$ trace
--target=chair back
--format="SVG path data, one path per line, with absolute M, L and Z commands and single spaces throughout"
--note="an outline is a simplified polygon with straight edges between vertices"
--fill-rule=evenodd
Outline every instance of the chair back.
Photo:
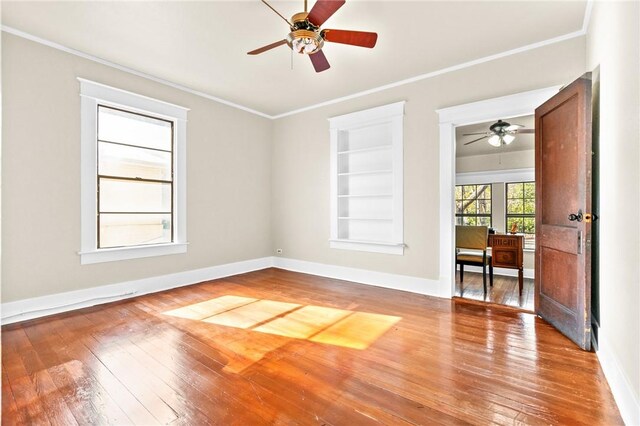
M 456 226 L 456 248 L 479 250 L 486 250 L 488 241 L 488 226 Z

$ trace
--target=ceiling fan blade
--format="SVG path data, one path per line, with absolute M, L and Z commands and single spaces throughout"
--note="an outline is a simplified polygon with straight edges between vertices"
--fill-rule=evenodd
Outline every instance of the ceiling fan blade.
M 289 20 L 288 20 L 274 8 L 264 0 L 260 0 L 274 12 L 279 16 L 291 27 L 292 27 L 291 21 L 290 23 Z
M 345 4 L 345 0 L 318 0 L 314 5 L 306 18 L 314 25 L 319 27 L 341 7 Z
M 464 144 L 465 146 L 481 140 L 486 138 L 489 136 L 483 136 L 483 137 L 476 139 L 472 141 L 468 142 Z
M 308 55 L 313 65 L 316 72 L 321 72 L 326 70 L 330 68 L 330 66 L 322 50 L 320 50 L 315 53 Z
M 489 133 L 485 132 L 478 132 L 474 133 L 469 133 L 463 134 L 463 136 L 478 135 L 486 135 Z
M 247 53 L 249 55 L 257 55 L 274 48 L 284 44 L 288 44 L 286 40 L 281 40 L 276 42 L 262 47 Z
M 378 35 L 372 32 L 355 31 L 345 30 L 327 29 L 323 31 L 324 39 L 329 42 L 333 42 L 363 47 L 373 48 L 376 44 Z
M 512 131 L 517 130 L 524 127 L 523 125 L 516 124 L 512 124 L 505 128 L 506 131 Z
M 519 130 L 515 133 L 522 134 L 531 134 L 535 133 L 535 129 L 522 129 L 520 130 Z

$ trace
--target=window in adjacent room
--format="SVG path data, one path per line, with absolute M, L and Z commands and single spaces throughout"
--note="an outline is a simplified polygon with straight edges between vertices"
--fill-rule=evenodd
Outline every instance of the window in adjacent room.
M 403 232 L 403 128 L 404 102 L 396 103 L 336 117 L 330 119 L 331 146 L 330 150 L 331 206 L 331 229 L 330 248 L 366 251 L 402 255 L 404 251 Z
M 455 207 L 456 225 L 475 226 L 492 226 L 492 184 L 471 184 L 469 185 L 457 185 L 455 189 Z
M 185 219 L 186 210 L 184 161 L 186 109 L 159 101 L 81 79 L 82 110 L 82 236 L 81 263 L 90 263 L 186 252 L 185 237 L 186 228 Z
M 517 232 L 524 234 L 524 248 L 534 250 L 535 248 L 535 182 L 517 182 L 513 183 L 506 183 L 506 231 L 510 232 L 515 223 L 517 227 Z

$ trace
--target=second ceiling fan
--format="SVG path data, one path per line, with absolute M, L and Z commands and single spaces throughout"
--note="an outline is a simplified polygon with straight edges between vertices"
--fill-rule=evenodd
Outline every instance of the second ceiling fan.
M 498 147 L 505 145 L 509 145 L 515 139 L 515 135 L 519 133 L 534 133 L 535 129 L 524 129 L 524 126 L 519 124 L 511 124 L 500 119 L 498 121 L 490 126 L 488 132 L 468 133 L 462 136 L 483 135 L 481 137 L 465 143 L 463 145 L 469 145 L 484 139 L 487 138 L 488 143 L 493 146 Z
M 371 48 L 375 46 L 377 39 L 377 33 L 369 32 L 332 29 L 323 29 L 319 28 L 344 4 L 346 0 L 318 0 L 307 14 L 307 0 L 304 0 L 304 12 L 297 13 L 292 16 L 291 21 L 288 20 L 264 0 L 261 1 L 288 23 L 290 32 L 285 39 L 273 43 L 247 53 L 251 55 L 256 55 L 287 43 L 291 49 L 297 53 L 309 55 L 311 61 L 316 72 L 321 72 L 331 68 L 322 50 L 325 41 Z

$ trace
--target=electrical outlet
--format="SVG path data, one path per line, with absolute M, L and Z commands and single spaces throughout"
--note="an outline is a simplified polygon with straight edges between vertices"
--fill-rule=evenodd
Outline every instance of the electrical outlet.
M 276 251 L 277 254 L 282 254 L 283 252 L 284 251 L 280 248 L 279 247 Z

